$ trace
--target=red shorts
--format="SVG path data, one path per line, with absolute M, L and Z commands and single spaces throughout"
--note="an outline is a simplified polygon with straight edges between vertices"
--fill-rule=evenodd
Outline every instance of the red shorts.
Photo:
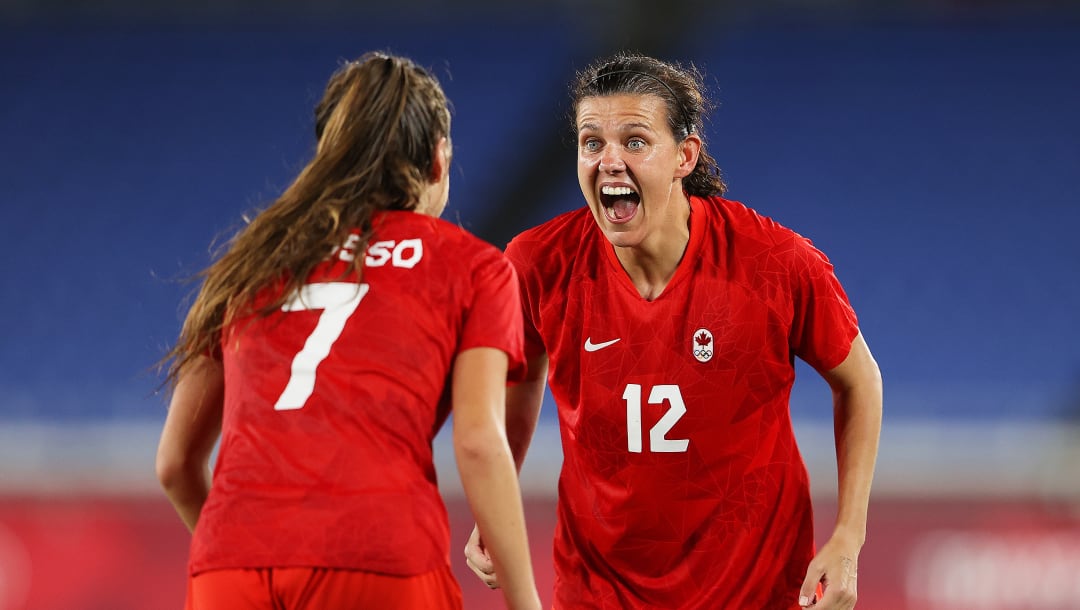
M 353 570 L 305 567 L 213 570 L 189 577 L 185 610 L 319 610 L 331 608 L 344 610 L 363 609 L 408 610 L 421 608 L 435 610 L 463 610 L 462 594 L 449 566 L 423 574 L 406 577 L 385 575 Z

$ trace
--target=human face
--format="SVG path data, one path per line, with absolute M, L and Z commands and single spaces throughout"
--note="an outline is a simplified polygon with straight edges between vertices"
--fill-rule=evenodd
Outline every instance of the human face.
M 664 100 L 654 95 L 621 94 L 584 98 L 578 104 L 576 120 L 578 131 L 578 171 L 579 185 L 597 223 L 614 246 L 647 246 L 650 238 L 672 230 L 685 231 L 688 212 L 688 203 L 682 190 L 681 179 L 691 172 L 697 159 L 697 136 L 691 135 L 681 143 L 676 142 L 667 121 L 668 114 Z

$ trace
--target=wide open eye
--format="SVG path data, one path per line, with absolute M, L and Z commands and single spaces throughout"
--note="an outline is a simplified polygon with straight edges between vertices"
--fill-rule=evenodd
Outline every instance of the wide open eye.
M 586 138 L 580 145 L 582 149 L 586 152 L 595 152 L 599 151 L 602 147 L 600 140 L 596 138 Z
M 627 143 L 627 148 L 631 150 L 639 150 L 643 149 L 647 145 L 645 141 L 639 138 L 631 138 Z

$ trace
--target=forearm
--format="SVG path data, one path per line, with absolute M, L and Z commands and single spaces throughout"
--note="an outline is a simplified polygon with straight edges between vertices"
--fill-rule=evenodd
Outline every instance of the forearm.
M 168 498 L 187 527 L 193 531 L 210 489 L 209 460 L 221 430 L 224 395 L 224 375 L 221 363 L 206 357 L 198 357 L 182 371 L 173 394 L 155 459 L 156 475 Z
M 516 468 L 520 471 L 535 431 L 544 396 L 547 367 L 547 355 L 542 355 L 529 358 L 527 379 L 508 387 L 506 391 L 506 435 Z
M 870 492 L 877 458 L 882 417 L 882 392 L 879 377 L 860 386 L 834 391 L 834 414 L 838 476 L 838 509 L 835 532 L 850 535 L 861 546 L 865 539 Z
M 178 470 L 173 478 L 162 482 L 166 496 L 189 531 L 194 532 L 199 516 L 208 496 L 210 485 L 210 476 L 208 468 L 205 464 L 195 464 Z
M 490 554 L 510 608 L 533 608 L 539 605 L 533 574 L 518 480 L 509 446 L 500 433 L 493 431 L 485 434 L 472 433 L 470 438 L 455 438 L 455 451 L 463 487 L 485 545 Z

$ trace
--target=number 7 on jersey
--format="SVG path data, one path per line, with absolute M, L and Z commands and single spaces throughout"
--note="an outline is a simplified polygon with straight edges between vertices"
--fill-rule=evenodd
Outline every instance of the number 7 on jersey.
M 287 312 L 311 310 L 322 310 L 316 326 L 292 361 L 289 381 L 274 406 L 275 410 L 293 410 L 302 408 L 313 392 L 317 367 L 327 357 L 334 342 L 338 339 L 348 319 L 355 311 L 369 289 L 369 285 L 344 282 L 331 282 L 305 285 L 282 304 L 282 311 Z

